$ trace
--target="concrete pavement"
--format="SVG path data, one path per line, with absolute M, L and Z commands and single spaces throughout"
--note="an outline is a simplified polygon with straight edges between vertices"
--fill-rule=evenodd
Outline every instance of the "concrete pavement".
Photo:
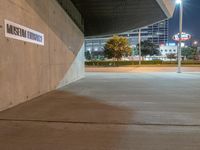
M 5 150 L 22 150 L 24 149 L 51 150 L 138 150 L 199 150 L 200 142 L 200 73 L 185 73 L 181 74 L 171 73 L 87 73 L 87 77 L 70 85 L 8 110 L 0 112 L 0 149 Z

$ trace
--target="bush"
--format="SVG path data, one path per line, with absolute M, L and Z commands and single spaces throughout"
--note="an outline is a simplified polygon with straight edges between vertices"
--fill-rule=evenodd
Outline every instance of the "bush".
M 140 63 L 137 61 L 86 61 L 85 64 L 87 66 L 95 66 L 110 67 L 128 66 L 138 65 Z M 171 64 L 174 65 L 178 63 L 175 61 L 167 61 L 157 60 L 153 60 L 151 61 L 141 61 L 142 65 L 169 65 Z M 182 64 L 185 65 L 200 65 L 200 61 L 183 61 Z

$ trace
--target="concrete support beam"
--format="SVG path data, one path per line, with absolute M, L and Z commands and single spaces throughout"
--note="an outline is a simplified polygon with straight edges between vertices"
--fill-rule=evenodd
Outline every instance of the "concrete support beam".
M 165 13 L 168 18 L 172 17 L 173 15 L 173 13 L 175 9 L 175 0 L 157 0 L 158 3 L 162 9 L 164 13 Z

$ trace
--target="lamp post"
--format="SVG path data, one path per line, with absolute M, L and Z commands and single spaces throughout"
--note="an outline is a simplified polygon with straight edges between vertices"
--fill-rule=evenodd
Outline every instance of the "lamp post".
M 138 36 L 138 44 L 139 58 L 139 65 L 141 65 L 141 29 L 139 29 Z
M 178 53 L 178 66 L 177 73 L 181 73 L 181 63 L 182 59 L 181 54 L 181 45 L 182 37 L 183 23 L 183 4 L 182 0 L 176 0 L 176 3 L 179 4 L 180 11 L 179 18 L 179 38 Z

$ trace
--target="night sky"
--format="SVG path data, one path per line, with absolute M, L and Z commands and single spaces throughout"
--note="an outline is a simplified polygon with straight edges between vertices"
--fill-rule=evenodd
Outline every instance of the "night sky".
M 184 32 L 188 33 L 192 35 L 192 41 L 194 40 L 198 40 L 200 43 L 200 0 L 182 0 L 184 1 L 183 6 L 184 4 L 183 24 L 183 32 Z M 173 40 L 171 40 L 173 35 L 179 32 L 179 7 L 177 6 L 173 17 L 169 22 L 169 39 L 172 43 Z

